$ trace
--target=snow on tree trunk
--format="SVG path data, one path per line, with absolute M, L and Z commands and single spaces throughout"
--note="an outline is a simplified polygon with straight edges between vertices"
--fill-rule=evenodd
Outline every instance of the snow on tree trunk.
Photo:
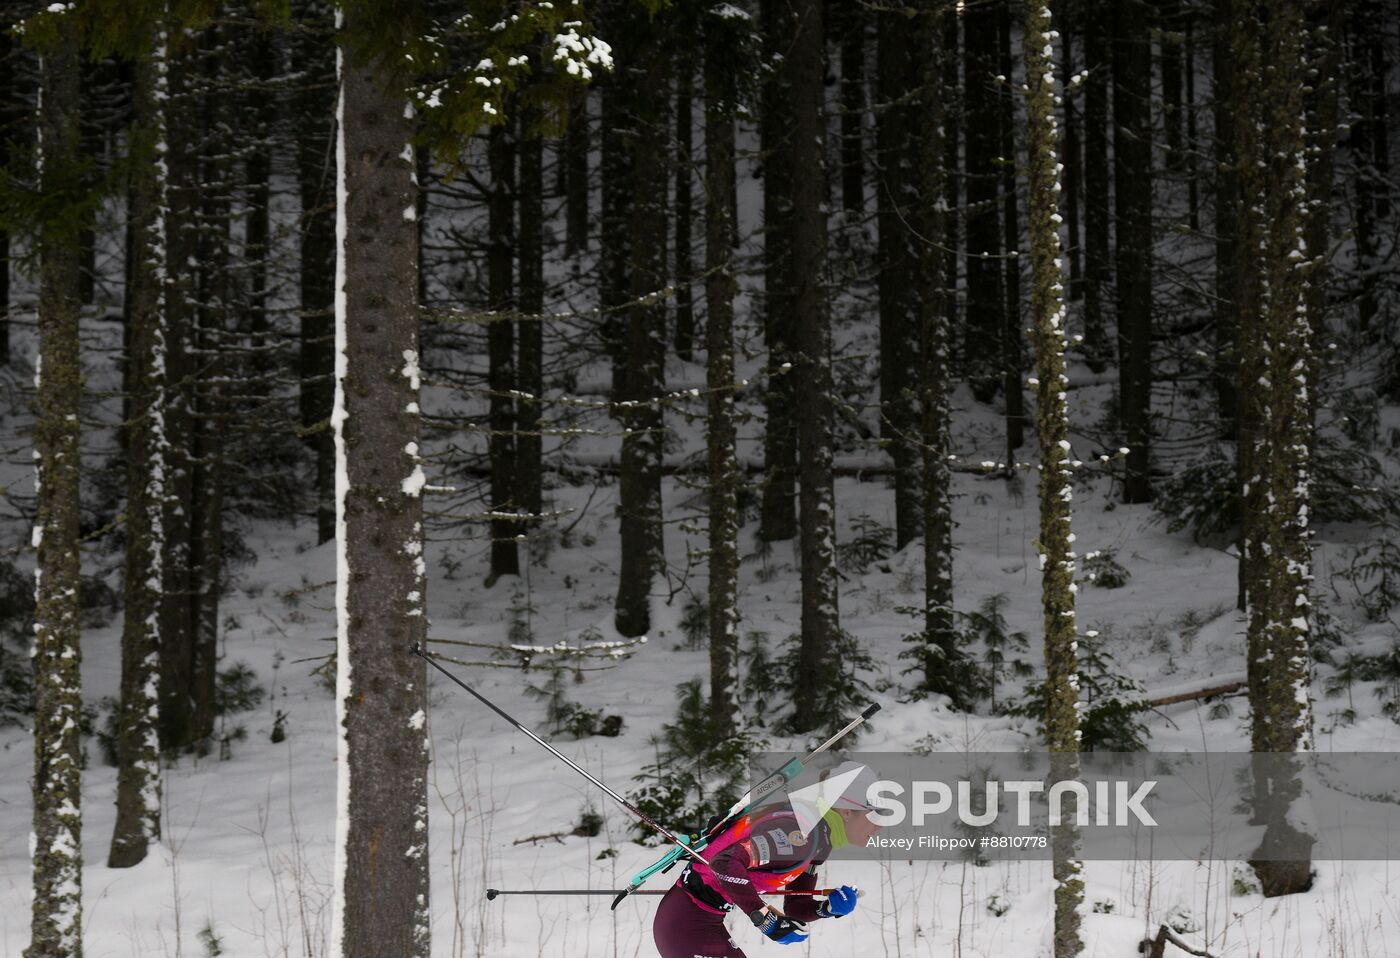
M 80 786 L 81 741 L 79 486 L 79 429 L 81 382 L 79 331 L 81 261 L 76 218 L 70 210 L 41 224 L 38 237 L 40 265 L 34 442 L 38 510 L 32 537 L 37 553 L 33 663 L 35 697 L 32 859 L 34 894 L 30 943 L 24 958 L 74 958 L 81 955 L 82 881 Z M 79 46 L 74 18 L 60 9 L 51 45 L 42 55 L 38 118 L 40 190 L 50 197 L 69 188 L 79 166 Z
M 205 88 L 200 98 L 201 128 L 206 132 L 200 145 L 197 249 L 198 276 L 192 340 L 199 362 L 198 377 L 191 387 L 190 566 L 191 586 L 189 595 L 193 677 L 189 740 L 201 754 L 209 751 L 215 732 L 220 598 L 224 578 L 223 555 L 223 520 L 224 432 L 229 426 L 225 396 L 227 334 L 232 325 L 230 269 L 231 217 L 230 189 L 234 174 L 229 159 L 233 146 L 228 133 L 232 128 L 227 98 L 211 86 L 227 72 L 228 27 L 216 25 L 205 30 L 206 43 L 200 59 L 200 74 Z
M 332 947 L 335 956 L 427 958 L 430 952 L 428 907 L 426 665 L 410 650 L 426 636 L 422 509 L 423 472 L 419 456 L 420 394 L 417 285 L 417 188 L 413 150 L 414 114 L 405 99 L 396 57 L 387 64 L 371 50 L 396 46 L 370 30 L 371 14 L 351 5 L 341 23 L 339 130 L 337 143 L 336 388 L 332 417 L 337 455 L 337 690 L 340 725 L 336 889 Z
M 707 351 L 709 508 L 708 608 L 709 612 L 710 711 L 714 737 L 720 738 L 734 731 L 734 689 L 738 650 L 737 590 L 739 569 L 737 495 L 740 481 L 736 450 L 734 343 L 733 339 L 734 303 L 737 287 L 733 267 L 732 224 L 729 200 L 735 176 L 735 114 L 737 106 L 736 75 L 731 53 L 737 44 L 736 33 L 750 29 L 747 19 L 712 11 L 704 23 L 705 198 L 706 346 Z
M 935 2 L 924 3 L 911 23 L 904 25 L 915 48 L 926 52 L 916 58 L 908 79 L 918 92 L 912 122 L 911 143 L 915 205 L 911 214 L 912 233 L 918 238 L 914 251 L 916 286 L 914 292 L 920 341 L 919 392 L 919 425 L 921 436 L 923 552 L 925 570 L 923 631 L 913 656 L 923 675 L 919 690 L 948 694 L 956 704 L 967 704 L 949 667 L 957 651 L 953 617 L 951 474 L 949 467 L 951 411 L 948 388 L 953 319 L 945 272 L 948 257 L 932 238 L 944 235 L 947 212 L 941 201 L 946 188 L 943 166 L 945 107 L 942 85 L 948 51 L 944 48 L 948 15 Z
M 117 813 L 108 860 L 109 867 L 128 867 L 143 861 L 150 843 L 160 837 L 160 772 L 157 683 L 164 544 L 166 359 L 165 354 L 165 312 L 168 275 L 166 236 L 167 177 L 166 106 L 169 97 L 166 28 L 162 22 L 154 30 L 151 50 L 137 62 L 134 92 L 134 150 L 149 151 L 152 161 L 133 168 L 132 200 L 132 282 L 128 309 L 130 407 L 137 412 L 127 425 L 128 495 L 121 694 L 118 723 Z
M 1079 738 L 1077 647 L 1072 522 L 1072 465 L 1066 400 L 1068 379 L 1065 373 L 1066 321 L 1060 239 L 1058 133 L 1051 13 L 1044 0 L 1027 0 L 1024 9 L 1024 49 L 1026 81 L 1028 207 L 1032 264 L 1032 308 L 1035 361 L 1040 520 L 1038 547 L 1040 555 L 1046 672 L 1046 740 L 1053 757 L 1052 774 L 1056 780 L 1077 778 Z M 1070 958 L 1080 953 L 1080 911 L 1083 899 L 1082 863 L 1078 859 L 1078 832 L 1071 823 L 1052 827 L 1053 871 L 1055 881 L 1054 958 Z
M 165 424 L 166 430 L 163 573 L 164 588 L 161 592 L 159 710 L 162 748 L 180 750 L 191 744 L 192 691 L 195 680 L 193 604 L 190 597 L 197 581 L 192 572 L 191 547 L 194 471 L 191 443 L 193 431 L 193 384 L 197 377 L 192 330 L 198 291 L 194 286 L 198 272 L 188 264 L 197 260 L 199 224 L 196 213 L 201 191 L 197 150 L 202 135 L 200 114 L 195 110 L 198 64 L 192 36 L 183 31 L 172 33 L 167 65 L 170 98 L 167 102 L 167 160 L 169 171 L 166 229 L 170 272 L 166 292 L 165 332 L 166 388 Z
M 823 11 L 821 0 L 791 0 L 779 6 L 780 42 L 788 52 L 781 69 L 788 72 L 793 120 L 790 139 L 781 146 L 787 154 L 787 169 L 804 171 L 792 184 L 791 238 L 788 246 L 794 323 L 793 351 L 800 487 L 799 506 L 801 597 L 801 639 L 795 683 L 796 698 L 792 724 L 799 731 L 817 729 L 837 718 L 832 708 L 844 670 L 836 659 L 840 630 L 835 552 L 836 518 L 833 482 L 833 388 L 831 366 L 832 335 L 826 284 L 826 212 Z
M 1246 552 L 1255 566 L 1249 592 L 1247 650 L 1252 752 L 1285 753 L 1311 749 L 1310 657 L 1310 460 L 1312 435 L 1311 332 L 1306 299 L 1307 248 L 1304 236 L 1307 214 L 1304 114 L 1305 24 L 1302 7 L 1286 0 L 1266 0 L 1236 19 L 1230 48 L 1236 64 L 1237 140 L 1244 200 L 1240 228 L 1253 309 L 1239 317 L 1240 392 L 1251 397 L 1251 430 L 1241 438 L 1250 443 L 1243 507 L 1248 510 Z M 1267 897 L 1304 891 L 1311 885 L 1310 850 L 1313 841 L 1294 807 L 1302 792 L 1295 762 L 1273 760 L 1255 765 L 1254 819 L 1266 827 L 1258 859 L 1250 861 Z

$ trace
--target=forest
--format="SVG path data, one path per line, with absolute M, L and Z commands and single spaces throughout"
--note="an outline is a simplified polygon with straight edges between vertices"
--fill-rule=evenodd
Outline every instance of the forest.
M 775 940 L 807 955 L 1400 956 L 1400 895 L 1385 845 L 1347 849 L 1309 807 L 1304 755 L 1400 752 L 1400 236 L 1389 105 L 1400 104 L 1400 7 L 1369 0 L 3 0 L 0 52 L 0 952 L 6 955 L 453 956 L 770 954 Z M 1097 753 L 1275 753 L 1246 786 L 1256 851 L 1237 860 L 1204 847 L 1123 861 L 1085 859 L 1075 825 L 1054 824 L 1041 857 L 830 860 L 809 919 L 791 888 L 752 913 L 718 886 L 720 943 L 667 944 L 680 908 L 704 908 L 709 843 L 751 810 L 754 755 L 809 751 L 838 734 L 840 753 L 1047 753 L 1061 782 Z M 603 908 L 667 848 L 686 866 Z M 1400 796 L 1394 782 L 1366 796 L 1386 823 Z

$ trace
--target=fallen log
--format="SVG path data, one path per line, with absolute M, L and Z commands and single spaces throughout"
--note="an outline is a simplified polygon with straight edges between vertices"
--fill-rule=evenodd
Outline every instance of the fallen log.
M 1148 700 L 1148 706 L 1153 707 L 1159 707 L 1187 701 L 1198 700 L 1237 692 L 1245 687 L 1246 681 L 1241 679 L 1194 690 L 1166 695 Z
M 1168 943 L 1196 958 L 1215 958 L 1208 951 L 1194 949 L 1175 934 L 1166 924 L 1160 926 L 1156 938 L 1143 938 L 1138 947 L 1139 953 L 1145 955 L 1149 958 L 1166 958 L 1165 948 Z

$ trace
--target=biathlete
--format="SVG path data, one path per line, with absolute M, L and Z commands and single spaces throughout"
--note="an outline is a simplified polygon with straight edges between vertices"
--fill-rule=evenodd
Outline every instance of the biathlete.
M 863 845 L 881 826 L 867 817 L 872 808 L 865 802 L 867 785 L 875 777 L 867 771 L 856 778 L 805 836 L 795 813 L 787 806 L 748 814 L 709 843 L 704 853 L 711 865 L 692 861 L 660 902 L 652 929 L 661 958 L 745 958 L 745 953 L 729 938 L 723 918 L 732 909 L 746 915 L 767 938 L 785 945 L 807 940 L 806 924 L 817 920 L 849 915 L 859 899 L 855 887 L 844 885 L 821 900 L 809 895 L 786 895 L 782 911 L 766 904 L 760 896 L 782 890 L 801 891 L 816 888 L 817 868 L 834 850 L 848 844 Z

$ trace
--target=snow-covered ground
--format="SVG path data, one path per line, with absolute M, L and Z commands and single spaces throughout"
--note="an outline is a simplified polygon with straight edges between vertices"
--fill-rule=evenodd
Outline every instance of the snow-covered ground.
M 333 632 L 331 545 L 314 547 L 311 527 L 256 527 L 248 543 L 259 557 L 226 600 L 225 666 L 246 661 L 271 693 L 259 710 L 226 720 L 247 730 L 228 758 L 183 759 L 165 772 L 165 838 L 141 866 L 120 872 L 104 866 L 113 818 L 115 771 L 102 765 L 95 741 L 84 782 L 85 950 L 87 957 L 214 954 L 206 928 L 226 956 L 326 955 L 336 779 L 333 697 L 311 671 Z M 434 955 L 499 957 L 653 955 L 649 925 L 656 898 L 635 897 L 610 913 L 607 899 L 484 898 L 485 887 L 616 887 L 657 852 L 630 842 L 627 816 L 567 769 L 439 676 L 431 696 Z M 1400 862 L 1317 863 L 1318 882 L 1309 894 L 1269 901 L 1245 888 L 1252 874 L 1241 862 L 1088 862 L 1086 873 L 1086 955 L 1125 958 L 1163 921 L 1218 956 L 1400 956 Z M 1103 479 L 1089 483 L 1076 501 L 1078 544 L 1084 551 L 1110 547 L 1133 576 L 1123 589 L 1081 589 L 1081 622 L 1101 629 L 1117 666 L 1156 691 L 1243 671 L 1241 626 L 1233 611 L 1234 559 L 1167 532 L 1146 507 L 1113 506 Z M 862 905 L 850 920 L 822 923 L 798 955 L 1047 955 L 1052 910 L 1049 865 L 1037 861 L 974 866 L 917 862 L 830 864 L 831 880 L 861 885 Z M 617 549 L 610 487 L 600 489 L 567 547 L 559 546 L 524 581 L 483 588 L 484 556 L 455 542 L 430 547 L 432 637 L 500 643 L 510 623 L 513 591 L 529 597 L 535 639 L 545 643 L 595 627 L 609 638 Z M 902 751 L 931 736 L 940 750 L 995 750 L 1034 747 L 1024 720 L 954 714 L 935 702 L 901 703 L 899 653 L 921 578 L 917 545 L 843 582 L 841 616 L 875 655 L 881 712 L 861 749 Z M 675 714 L 674 686 L 707 671 L 704 653 L 679 649 L 683 591 L 669 607 L 661 596 L 650 641 L 610 670 L 590 672 L 567 692 L 572 701 L 626 717 L 621 737 L 556 742 L 562 750 L 621 790 L 654 756 L 651 735 Z M 1022 495 L 999 479 L 957 476 L 957 592 L 964 610 L 991 593 L 1006 593 L 1011 627 L 1039 635 L 1033 472 Z M 11 728 L 0 733 L 0 954 L 17 956 L 28 941 L 28 786 L 32 759 L 28 736 Z M 742 574 L 742 629 L 783 637 L 798 629 L 797 564 L 785 543 L 767 561 L 746 561 Z M 1189 702 L 1148 714 L 1154 749 L 1247 750 L 1245 702 L 1234 698 L 1228 717 Z M 1400 750 L 1400 727 L 1380 714 L 1369 686 L 1353 690 L 1360 718 L 1350 727 L 1336 724 L 1318 681 L 1318 745 L 1323 750 Z M 530 724 L 543 725 L 543 704 L 524 690 L 544 677 L 507 668 L 461 670 L 481 691 Z M 117 690 L 119 630 L 115 624 L 85 635 L 84 696 L 93 703 Z M 845 523 L 856 513 L 891 522 L 892 496 L 882 483 L 840 479 L 837 492 Z M 571 829 L 586 806 L 605 814 L 603 834 L 514 844 L 527 836 Z M 1355 643 L 1379 650 L 1394 636 L 1389 626 L 1368 626 L 1338 607 Z M 754 955 L 775 949 L 740 919 L 734 935 Z M 668 527 L 668 557 L 683 570 L 688 542 L 676 524 Z M 589 488 L 555 489 L 560 508 L 583 508 Z M 1325 536 L 1317 545 L 1321 580 L 1338 549 Z M 269 742 L 276 713 L 287 713 L 285 742 Z M 668 511 L 693 493 L 668 485 Z M 703 589 L 703 564 L 692 571 L 686 589 Z

